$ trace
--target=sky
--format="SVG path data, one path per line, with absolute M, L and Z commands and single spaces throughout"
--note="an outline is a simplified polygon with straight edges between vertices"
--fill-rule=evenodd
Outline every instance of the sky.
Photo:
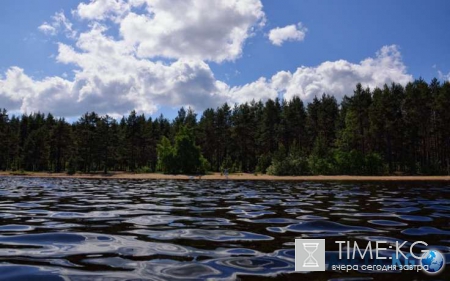
M 405 85 L 414 79 L 421 77 L 428 81 L 435 77 L 441 81 L 450 80 L 450 2 L 446 0 L 421 1 L 417 0 L 337 0 L 333 1 L 297 0 L 89 0 L 80 1 L 27 0 L 3 0 L 0 4 L 0 108 L 5 108 L 12 113 L 50 112 L 59 117 L 75 118 L 89 110 L 118 117 L 133 110 L 151 116 L 164 115 L 172 119 L 181 106 L 191 107 L 199 113 L 210 106 L 214 108 L 226 102 L 232 104 L 279 97 L 290 99 L 297 94 L 305 103 L 324 93 L 334 95 L 339 101 L 345 95 L 351 95 L 357 82 L 372 88 L 395 82 Z

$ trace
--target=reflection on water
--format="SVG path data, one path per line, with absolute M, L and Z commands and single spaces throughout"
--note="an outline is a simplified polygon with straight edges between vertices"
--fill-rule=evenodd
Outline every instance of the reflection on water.
M 421 273 L 396 273 L 382 274 L 325 272 L 294 274 L 294 238 L 327 238 L 327 257 L 339 249 L 333 241 L 348 239 L 364 244 L 368 241 L 410 241 L 423 240 L 443 252 L 449 263 L 450 259 L 450 192 L 448 183 L 346 183 L 187 181 L 103 180 L 5 178 L 0 178 L 0 280 L 199 280 L 260 279 L 267 276 L 278 279 L 339 280 L 343 278 L 360 278 L 351 280 L 359 280 L 428 278 Z M 449 273 L 448 267 L 442 276 Z

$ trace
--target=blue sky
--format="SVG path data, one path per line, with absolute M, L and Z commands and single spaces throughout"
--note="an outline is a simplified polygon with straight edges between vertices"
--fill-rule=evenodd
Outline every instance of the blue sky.
M 323 86 L 323 80 L 314 76 L 324 75 L 317 67 L 325 62 L 343 61 L 358 69 L 361 62 L 369 57 L 377 61 L 370 70 L 353 70 L 352 79 L 363 77 L 371 87 L 390 80 L 376 77 L 384 68 L 398 68 L 391 76 L 405 83 L 412 78 L 422 77 L 428 81 L 434 77 L 445 80 L 450 72 L 450 16 L 450 2 L 444 0 L 414 1 L 358 1 L 354 0 L 336 1 L 279 1 L 261 0 L 262 8 L 258 8 L 259 0 L 233 0 L 249 6 L 248 15 L 238 14 L 243 23 L 238 27 L 248 32 L 241 39 L 240 54 L 212 52 L 210 56 L 194 42 L 185 53 L 175 45 L 170 53 L 156 47 L 139 49 L 139 46 L 178 42 L 176 37 L 189 36 L 190 28 L 175 32 L 168 37 L 157 40 L 151 37 L 163 36 L 152 31 L 158 23 L 149 23 L 145 30 L 128 29 L 122 28 L 129 15 L 116 12 L 87 14 L 79 7 L 82 2 L 90 13 L 108 5 L 116 5 L 123 0 L 80 1 L 68 0 L 64 1 L 42 0 L 38 1 L 3 0 L 0 9 L 0 32 L 3 38 L 0 48 L 0 96 L 13 112 L 47 111 L 56 110 L 58 115 L 75 116 L 81 112 L 90 110 L 119 115 L 134 108 L 149 115 L 158 115 L 162 113 L 172 118 L 179 106 L 193 106 L 198 112 L 209 106 L 217 107 L 216 101 L 243 102 L 255 97 L 264 99 L 280 93 L 289 98 L 296 89 L 305 101 L 318 92 L 333 91 L 333 87 Z M 108 69 L 109 76 L 97 78 L 87 77 L 87 73 L 95 75 L 97 65 L 82 65 L 72 57 L 63 61 L 57 58 L 61 51 L 59 43 L 72 47 L 78 53 L 91 53 L 89 47 L 79 49 L 80 34 L 92 32 L 95 24 L 103 25 L 104 29 L 99 36 L 109 37 L 117 43 L 126 37 L 127 45 L 136 47 L 135 52 L 128 55 L 140 61 L 159 62 L 168 66 L 187 59 L 193 59 L 188 68 L 176 69 L 182 75 L 192 70 L 186 77 L 197 77 L 188 83 L 181 85 L 165 84 L 157 89 L 142 88 L 142 100 L 133 99 L 130 88 L 140 93 L 140 89 L 119 77 L 123 70 Z M 299 23 L 306 29 L 303 40 L 286 40 L 280 46 L 274 45 L 269 38 L 270 30 Z M 68 31 L 60 26 L 52 35 L 37 28 L 46 22 L 51 26 L 55 12 L 64 14 L 76 36 L 68 37 Z M 20 68 L 29 85 L 18 98 L 11 88 L 22 76 L 7 77 L 6 73 L 13 67 Z M 146 14 L 150 20 L 152 8 L 158 14 L 169 8 L 161 4 L 145 4 L 130 8 L 129 13 Z M 277 87 L 273 76 L 281 72 L 290 72 L 289 86 Z M 202 33 L 205 19 L 194 18 L 190 21 L 178 23 L 186 26 L 195 25 L 196 34 Z M 224 29 L 218 22 L 228 19 L 226 15 L 221 18 L 217 8 L 217 27 L 210 27 L 204 34 L 213 34 Z M 395 46 L 389 53 L 386 63 L 375 55 L 385 46 Z M 92 93 L 81 93 L 76 85 L 85 85 L 93 82 Z M 113 106 L 104 101 L 99 105 L 99 95 L 106 99 L 110 98 L 104 89 L 114 89 L 110 99 Z M 222 48 L 224 43 L 218 39 L 211 39 L 212 48 Z M 176 74 L 163 74 L 164 81 L 177 79 Z M 330 75 L 330 79 L 344 79 L 340 72 Z M 304 66 L 309 70 L 294 74 L 300 66 Z M 339 83 L 363 82 L 347 78 Z M 352 85 L 345 85 L 345 92 L 351 94 Z M 315 83 L 315 87 L 308 90 L 308 81 Z M 60 102 L 44 102 L 53 99 L 54 94 Z M 75 78 L 74 70 L 85 74 Z M 141 73 L 134 80 L 143 83 Z M 264 15 L 255 16 L 251 13 L 256 10 Z M 96 80 L 103 81 L 101 86 L 94 85 Z M 49 77 L 56 79 L 51 84 L 47 81 Z M 337 98 L 341 97 L 344 92 L 336 92 Z M 65 94 L 63 89 L 71 92 L 70 97 Z M 138 33 L 138 39 L 128 40 Z M 218 92 L 212 98 L 208 92 Z M 79 103 L 76 110 L 69 107 Z M 173 92 L 186 90 L 187 94 Z M 335 89 L 342 89 L 342 85 L 337 85 Z M 204 8 L 215 9 L 214 5 Z M 336 71 L 333 64 L 330 71 Z M 151 83 L 161 83 L 153 79 Z M 98 1 L 101 5 L 93 6 Z
M 426 81 L 438 76 L 436 68 L 447 74 L 450 70 L 450 32 L 447 28 L 450 24 L 450 1 L 359 1 L 355 0 L 335 1 L 301 1 L 289 0 L 287 1 L 263 1 L 268 21 L 267 28 L 287 25 L 300 21 L 305 24 L 309 30 L 304 41 L 286 44 L 280 48 L 267 43 L 267 39 L 262 35 L 256 37 L 246 48 L 246 53 L 250 54 L 238 61 L 236 66 L 226 64 L 226 67 L 236 67 L 242 74 L 240 78 L 235 79 L 235 83 L 240 84 L 256 79 L 260 76 L 268 76 L 280 70 L 294 70 L 301 65 L 313 66 L 327 60 L 335 60 L 344 59 L 354 62 L 358 62 L 364 58 L 372 56 L 381 46 L 395 44 L 399 46 L 405 63 L 410 73 L 415 77 L 422 76 Z M 217 66 L 218 71 L 222 66 Z

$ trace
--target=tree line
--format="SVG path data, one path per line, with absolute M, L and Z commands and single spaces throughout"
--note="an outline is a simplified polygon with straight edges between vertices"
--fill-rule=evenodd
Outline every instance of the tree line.
M 84 114 L 76 122 L 70 123 L 63 118 L 56 118 L 51 114 L 38 113 L 9 116 L 6 109 L 0 110 L 0 169 L 5 170 L 89 172 L 104 171 L 156 172 L 193 174 L 214 171 L 265 173 L 278 175 L 338 174 L 361 175 L 406 174 L 424 174 L 429 175 L 450 174 L 450 83 L 434 79 L 429 83 L 419 79 L 404 86 L 395 83 L 379 88 L 371 89 L 356 85 L 353 95 L 345 96 L 339 104 L 332 95 L 324 94 L 306 105 L 298 96 L 288 100 L 273 99 L 233 105 L 224 104 L 220 107 L 206 109 L 200 117 L 191 109 L 180 109 L 176 118 L 170 121 L 162 116 L 152 119 L 134 111 L 118 120 L 107 115 L 101 116 L 93 112 Z

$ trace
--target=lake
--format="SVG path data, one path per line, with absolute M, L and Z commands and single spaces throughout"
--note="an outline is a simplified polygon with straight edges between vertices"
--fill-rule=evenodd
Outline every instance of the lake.
M 422 240 L 442 252 L 449 263 L 450 254 L 450 183 L 441 182 L 304 182 L 173 180 L 98 180 L 72 179 L 41 179 L 10 177 L 0 177 L 0 280 L 231 280 L 235 279 L 252 280 L 300 280 L 372 280 L 449 279 L 449 266 L 437 277 L 430 277 L 421 272 L 384 273 L 338 272 L 294 273 L 294 242 L 296 238 L 326 238 L 327 259 L 336 254 L 338 247 L 335 241 L 347 239 L 365 245 L 369 241 L 411 241 Z

